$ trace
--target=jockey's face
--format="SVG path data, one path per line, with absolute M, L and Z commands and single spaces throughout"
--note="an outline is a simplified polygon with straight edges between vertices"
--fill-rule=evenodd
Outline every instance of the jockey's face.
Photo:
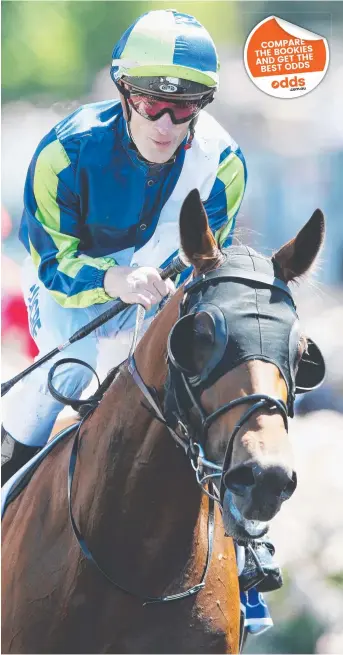
M 170 159 L 187 134 L 188 128 L 190 121 L 179 125 L 174 125 L 169 114 L 167 112 L 157 120 L 153 122 L 141 116 L 133 110 L 130 123 L 132 136 L 136 146 L 143 157 L 149 161 L 155 163 L 165 163 Z
M 132 109 L 131 114 L 130 127 L 132 136 L 135 144 L 142 156 L 149 161 L 155 163 L 165 163 L 170 159 L 186 135 L 191 121 L 184 123 L 175 125 L 172 121 L 168 113 L 163 114 L 160 118 L 155 121 L 148 120 Z

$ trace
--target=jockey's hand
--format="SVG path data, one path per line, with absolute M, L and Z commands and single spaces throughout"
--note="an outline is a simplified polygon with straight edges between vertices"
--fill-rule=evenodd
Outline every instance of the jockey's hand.
M 148 310 L 155 304 L 159 303 L 166 295 L 175 293 L 175 285 L 170 279 L 162 280 L 159 271 L 155 268 L 146 266 L 144 267 L 133 268 L 124 266 L 116 266 L 108 269 L 105 274 L 104 281 L 104 288 L 106 293 L 113 298 L 119 298 L 124 302 L 131 304 L 137 303 L 142 305 Z

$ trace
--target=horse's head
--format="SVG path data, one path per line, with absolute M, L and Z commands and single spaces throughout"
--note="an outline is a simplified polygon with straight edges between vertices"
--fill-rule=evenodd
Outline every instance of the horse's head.
M 315 259 L 323 242 L 324 218 L 318 209 L 296 237 L 286 244 L 270 260 L 245 246 L 234 246 L 220 251 L 209 229 L 207 217 L 198 193 L 195 189 L 188 196 L 181 211 L 180 224 L 182 249 L 195 270 L 193 280 L 185 287 L 178 320 L 171 331 L 168 344 L 169 368 L 165 405 L 168 418 L 176 425 L 183 426 L 199 445 L 195 449 L 195 457 L 203 449 L 206 458 L 223 467 L 220 486 L 225 532 L 238 539 L 257 538 L 268 530 L 267 522 L 279 511 L 281 504 L 293 494 L 297 483 L 296 474 L 293 468 L 287 416 L 292 416 L 295 393 L 312 389 L 322 381 L 324 374 L 324 362 L 318 347 L 301 332 L 292 293 L 286 284 L 307 271 Z

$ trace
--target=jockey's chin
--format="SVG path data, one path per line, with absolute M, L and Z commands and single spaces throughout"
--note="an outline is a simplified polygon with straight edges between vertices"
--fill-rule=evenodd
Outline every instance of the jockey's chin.
M 133 110 L 130 122 L 131 133 L 135 144 L 142 156 L 150 162 L 162 164 L 167 162 L 173 155 L 178 147 L 186 136 L 189 127 L 190 121 L 179 125 L 174 125 L 168 113 L 162 115 L 157 121 L 150 121 Z

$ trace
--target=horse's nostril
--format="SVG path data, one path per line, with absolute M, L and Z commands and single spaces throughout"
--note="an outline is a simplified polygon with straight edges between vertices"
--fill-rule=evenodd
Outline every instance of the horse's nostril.
M 224 482 L 227 489 L 231 490 L 235 494 L 243 496 L 247 488 L 253 486 L 255 483 L 255 479 L 252 467 L 250 466 L 241 465 L 225 473 Z

